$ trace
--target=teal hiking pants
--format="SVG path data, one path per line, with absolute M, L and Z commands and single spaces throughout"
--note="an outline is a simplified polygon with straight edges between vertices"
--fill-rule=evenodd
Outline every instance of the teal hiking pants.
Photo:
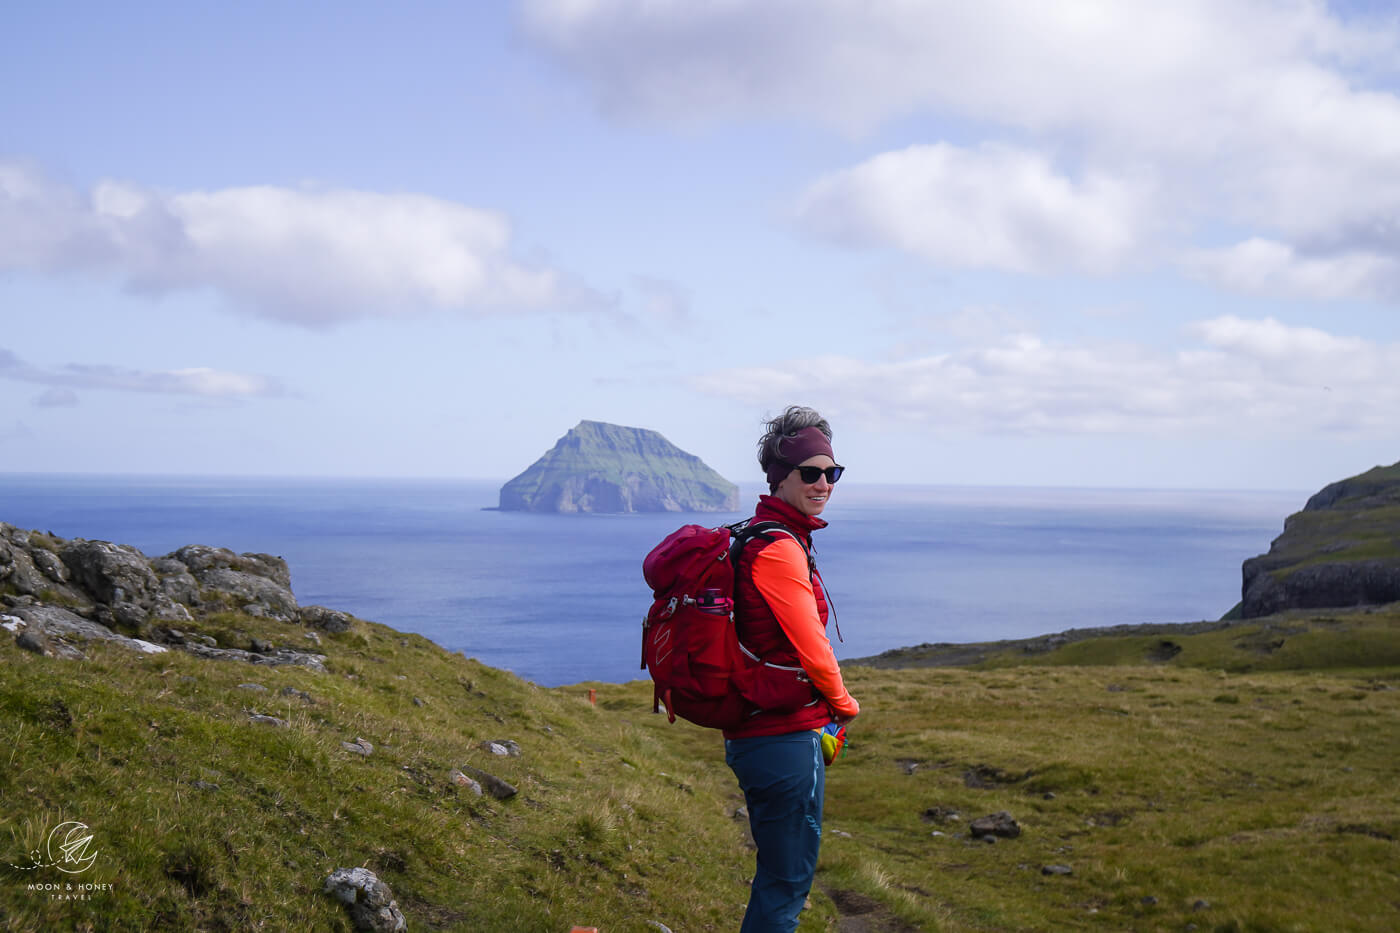
M 726 740 L 726 758 L 744 793 L 752 834 L 757 845 L 756 868 L 741 933 L 793 933 L 812 884 L 821 842 L 825 767 L 818 733 L 806 730 L 787 734 Z

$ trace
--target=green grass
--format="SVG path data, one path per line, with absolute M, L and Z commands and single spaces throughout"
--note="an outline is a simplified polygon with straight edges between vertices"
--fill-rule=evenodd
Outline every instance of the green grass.
M 649 683 L 543 689 L 383 626 L 359 622 L 349 633 L 322 636 L 330 673 L 94 648 L 85 663 L 39 658 L 0 638 L 0 929 L 350 930 L 344 910 L 320 891 L 333 868 L 365 864 L 392 887 L 412 930 L 567 931 L 574 923 L 614 931 L 737 929 L 753 860 L 733 811 L 741 804 L 718 734 L 651 714 Z M 1179 638 L 1182 651 L 1168 664 L 1142 664 L 1140 643 L 1082 643 L 994 669 L 849 670 L 847 678 L 865 710 L 828 779 L 826 838 L 805 931 L 836 930 L 842 909 L 875 930 L 1318 930 L 1392 930 L 1400 913 L 1400 676 L 1395 618 L 1361 614 L 1312 623 L 1266 655 L 1237 645 L 1245 627 Z M 56 902 L 26 888 L 37 874 L 13 868 L 63 820 L 89 824 L 98 858 L 82 880 L 113 885 L 88 901 Z M 198 629 L 234 646 L 248 636 L 304 648 L 303 629 L 225 613 Z M 450 770 L 467 764 L 494 773 L 521 789 L 510 801 L 475 796 L 448 781 Z M 967 838 L 967 822 L 1002 809 L 1019 820 L 1023 835 L 991 845 Z M 1309 655 L 1324 669 L 1229 670 L 1223 659 L 1295 665 Z M 522 757 L 494 758 L 479 742 L 514 738 Z M 368 759 L 340 748 L 360 736 L 375 746 Z M 285 729 L 251 724 L 252 711 L 287 720 Z M 1048 864 L 1071 866 L 1070 876 L 1043 876 Z M 962 818 L 931 823 L 931 810 Z
M 1217 631 L 1188 634 L 1115 636 L 1103 635 L 1072 642 L 1048 652 L 1034 654 L 1009 650 L 992 656 L 978 666 L 984 669 L 1025 666 L 1110 666 L 1147 664 L 1171 654 L 1168 666 L 1226 670 L 1234 672 L 1400 667 L 1400 604 L 1378 608 L 1323 611 L 1296 611 L 1235 624 Z

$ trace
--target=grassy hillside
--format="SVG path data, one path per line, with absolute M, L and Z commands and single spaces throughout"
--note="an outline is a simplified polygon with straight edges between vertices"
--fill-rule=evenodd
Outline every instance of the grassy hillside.
M 649 683 L 542 689 L 382 626 L 359 621 L 348 633 L 323 636 L 329 673 L 94 648 L 88 662 L 40 658 L 0 638 L 0 929 L 350 930 L 344 910 L 320 890 L 332 869 L 365 864 L 391 886 L 412 930 L 563 931 L 582 923 L 607 931 L 736 930 L 753 858 L 734 812 L 741 803 L 717 734 L 651 714 Z M 1146 664 L 1133 645 L 988 670 L 851 670 L 849 680 L 866 711 L 852 728 L 850 750 L 829 772 L 826 840 L 805 931 L 1142 929 L 1393 930 L 1400 919 L 1400 702 L 1400 620 L 1374 612 L 1367 622 L 1318 626 L 1310 654 L 1328 651 L 1343 665 L 1320 670 L 1224 671 L 1216 632 L 1182 637 L 1172 661 Z M 97 858 L 84 876 L 56 877 L 54 869 L 22 870 L 53 827 L 69 819 L 89 825 Z M 227 645 L 252 637 L 287 641 L 289 626 L 230 614 L 204 621 L 200 630 Z M 473 795 L 448 777 L 464 765 L 492 773 L 520 789 L 507 801 Z M 968 837 L 972 819 L 1006 810 L 1022 834 L 990 844 Z M 73 902 L 28 889 L 36 881 L 69 881 L 112 885 Z M 496 757 L 479 745 L 499 739 L 518 742 L 520 757 Z M 342 747 L 360 738 L 374 746 L 368 757 Z M 258 724 L 252 714 L 275 716 L 287 726 Z

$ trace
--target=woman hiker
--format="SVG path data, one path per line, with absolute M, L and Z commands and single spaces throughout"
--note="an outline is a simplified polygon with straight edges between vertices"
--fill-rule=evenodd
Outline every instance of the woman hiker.
M 741 933 L 790 933 L 794 930 L 814 879 L 821 838 L 825 765 L 821 740 L 823 728 L 832 723 L 844 726 L 861 711 L 847 690 L 826 633 L 828 606 L 820 575 L 809 560 L 811 532 L 828 524 L 819 517 L 844 469 L 835 462 L 828 422 L 810 408 L 792 406 L 769 422 L 759 444 L 759 458 L 772 494 L 760 496 L 753 522 L 777 521 L 803 542 L 781 533 L 751 539 L 741 552 L 736 567 L 735 597 L 739 639 L 749 651 L 771 664 L 801 667 L 812 686 L 811 702 L 792 708 L 757 712 L 741 727 L 724 731 L 726 759 L 744 792 L 752 834 L 757 846 L 756 868 Z

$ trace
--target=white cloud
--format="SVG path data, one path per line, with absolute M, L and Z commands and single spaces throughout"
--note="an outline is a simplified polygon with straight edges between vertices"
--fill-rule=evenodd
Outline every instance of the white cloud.
M 1151 229 L 1150 187 L 1092 173 L 1077 182 L 1056 171 L 1045 157 L 1037 153 L 989 143 L 972 150 L 939 143 L 884 153 L 852 168 L 831 174 L 812 185 L 800 199 L 796 214 L 803 227 L 850 246 L 893 246 L 945 265 L 996 268 L 1023 272 L 1067 267 L 1101 271 L 1119 263 Z
M 898 118 L 953 117 L 988 141 L 977 150 L 925 147 L 883 153 L 825 179 L 806 195 L 805 216 L 820 231 L 853 242 L 900 246 L 939 263 L 1004 268 L 1105 268 L 1143 239 L 1144 204 L 1189 243 L 1222 226 L 1293 244 L 1313 258 L 1342 257 L 1340 274 L 1368 280 L 1364 245 L 1379 226 L 1389 227 L 1390 256 L 1400 240 L 1400 97 L 1396 90 L 1400 19 L 1343 15 L 1319 0 L 1137 0 L 857 2 L 853 0 L 710 0 L 524 0 L 522 20 L 527 37 L 590 84 L 605 110 L 632 119 L 673 125 L 790 117 L 859 134 Z M 1297 272 L 1296 295 L 1326 297 L 1325 268 Z M 999 171 L 1009 172 L 1005 197 L 986 187 Z M 1238 270 L 1211 278 L 1229 288 L 1250 276 Z M 948 212 L 919 216 L 915 204 Z
M 1188 274 L 1236 292 L 1269 297 L 1299 297 L 1326 300 L 1355 298 L 1360 299 L 1392 299 L 1400 296 L 1400 261 L 1393 253 L 1388 255 L 1362 249 L 1353 249 L 1339 254 L 1310 256 L 1287 244 L 1270 239 L 1255 237 L 1224 249 L 1190 251 L 1183 257 L 1182 266 Z
M 1345 63 L 1355 68 L 1391 61 L 1398 46 L 1394 23 L 1344 22 L 1314 0 L 1181 0 L 1167 5 L 1149 0 L 1038 2 L 1031 0 L 931 0 L 869 3 L 852 0 L 709 0 L 524 0 L 522 20 L 527 36 L 590 82 L 609 109 L 635 117 L 672 122 L 785 115 L 848 127 L 867 127 L 898 116 L 928 111 L 948 111 L 1034 130 L 1092 127 L 1126 137 L 1148 134 L 1147 145 L 1206 149 L 1235 130 L 1235 110 L 1245 100 L 1283 102 L 1296 86 L 1270 91 L 1272 80 Z M 1314 119 L 1311 100 L 1300 100 L 1290 121 Z
M 1228 316 L 1195 323 L 1188 330 L 1200 343 L 1172 353 L 1128 342 L 1054 343 L 1023 332 L 988 345 L 903 360 L 876 363 L 837 355 L 788 361 L 769 367 L 732 370 L 696 377 L 695 386 L 702 392 L 762 406 L 800 389 L 820 410 L 884 427 L 948 429 L 983 434 L 1142 434 L 1278 431 L 1280 424 L 1297 433 L 1375 431 L 1391 428 L 1400 405 L 1400 381 L 1385 376 L 1400 369 L 1400 344 L 1378 344 L 1267 320 L 1246 320 Z
M 1214 347 L 1257 359 L 1295 362 L 1305 359 L 1327 358 L 1344 363 L 1346 359 L 1364 358 L 1370 348 L 1366 341 L 1352 337 L 1337 337 L 1315 328 L 1286 325 L 1272 318 L 1253 320 L 1228 315 L 1195 323 L 1188 329 Z
M 201 367 L 159 371 L 146 371 L 111 365 L 70 363 L 56 368 L 44 368 L 26 362 L 10 351 L 0 347 L 0 378 L 52 387 L 36 400 L 40 406 L 72 406 L 77 400 L 74 390 L 107 390 L 227 399 L 237 399 L 286 396 L 287 392 L 279 382 L 266 376 Z
M 235 307 L 265 316 L 315 326 L 362 316 L 390 316 L 431 308 L 473 312 L 544 308 L 580 298 L 560 272 L 513 258 L 510 225 L 500 214 L 421 195 L 261 186 L 170 194 L 110 181 L 96 184 L 89 197 L 49 181 L 28 168 L 0 163 L 0 265 L 45 269 L 113 270 L 135 290 L 157 293 L 210 287 L 231 299 Z

